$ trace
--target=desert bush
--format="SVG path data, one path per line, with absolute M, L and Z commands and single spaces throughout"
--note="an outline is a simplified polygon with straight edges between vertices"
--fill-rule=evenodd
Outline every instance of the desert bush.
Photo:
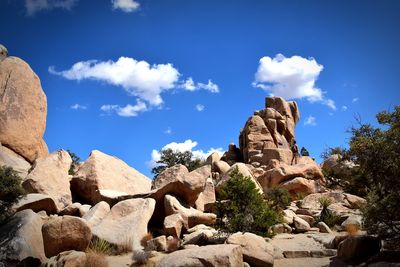
M 274 187 L 270 189 L 266 192 L 266 197 L 269 202 L 271 206 L 277 210 L 286 208 L 286 206 L 290 205 L 291 199 L 292 201 L 291 196 L 289 192 L 284 188 L 277 186 L 279 187 Z
M 0 166 L 0 224 L 5 222 L 6 219 L 10 216 L 12 212 L 11 207 L 16 203 L 17 203 L 20 198 L 25 195 L 25 192 L 21 185 L 22 180 L 17 171 L 16 171 L 9 167 Z
M 98 254 L 110 255 L 112 251 L 112 247 L 110 243 L 105 240 L 98 238 L 93 238 L 90 243 L 88 248 L 88 252 L 90 252 Z
M 218 200 L 216 204 L 217 221 L 217 225 L 221 230 L 229 232 L 235 232 L 239 231 L 246 232 L 252 232 L 261 235 L 267 235 L 267 231 L 269 227 L 282 221 L 282 216 L 275 210 L 264 200 L 262 195 L 257 190 L 255 185 L 249 177 L 245 177 L 236 169 L 230 174 L 231 178 L 220 189 L 218 193 Z
M 160 160 L 157 161 L 158 166 L 157 166 L 152 169 L 152 173 L 155 174 L 155 177 L 167 168 L 171 167 L 175 165 L 180 164 L 184 165 L 189 169 L 187 170 L 191 171 L 201 166 L 202 163 L 200 159 L 194 158 L 193 153 L 190 151 L 181 152 L 179 151 L 175 151 L 171 149 L 164 149 L 159 151 L 160 155 L 161 155 Z
M 69 175 L 74 175 L 76 172 L 78 167 L 81 160 L 75 153 L 70 150 L 67 149 L 66 151 L 68 152 L 72 160 L 72 163 L 69 170 Z
M 300 151 L 300 155 L 303 156 L 310 156 L 309 152 L 308 151 L 305 147 L 302 147 Z
M 321 197 L 320 199 L 319 197 L 319 202 L 322 208 L 319 218 L 319 221 L 325 222 L 330 228 L 339 222 L 341 218 L 328 209 L 329 205 L 333 204 L 332 203 L 332 199 L 327 197 Z
M 108 263 L 105 256 L 103 254 L 99 253 L 92 252 L 88 252 L 87 254 L 86 252 L 86 258 L 84 267 L 108 267 Z

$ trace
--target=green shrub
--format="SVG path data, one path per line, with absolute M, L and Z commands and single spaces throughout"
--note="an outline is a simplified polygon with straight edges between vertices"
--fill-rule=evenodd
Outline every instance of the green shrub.
M 266 192 L 266 197 L 269 202 L 271 206 L 277 210 L 286 208 L 286 206 L 290 205 L 291 199 L 292 201 L 291 196 L 289 192 L 285 188 L 279 187 L 273 187 Z
M 339 222 L 341 218 L 328 209 L 328 208 L 332 203 L 332 199 L 327 197 L 321 197 L 320 199 L 319 197 L 319 202 L 322 208 L 319 218 L 319 221 L 325 222 L 330 228 Z
M 229 232 L 236 232 L 240 231 L 245 232 L 252 232 L 256 234 L 265 236 L 269 227 L 282 221 L 282 215 L 275 210 L 264 200 L 262 195 L 257 190 L 255 185 L 249 177 L 245 177 L 236 169 L 230 174 L 231 178 L 220 189 L 217 196 L 216 211 L 218 219 L 217 221 L 217 225 L 221 230 Z
M 14 170 L 10 167 L 6 167 L 0 166 L 0 223 L 3 223 L 11 214 L 11 207 L 16 203 L 17 203 L 20 198 L 25 195 L 25 192 L 21 185 L 22 180 L 17 171 Z
M 74 175 L 76 173 L 77 169 L 77 167 L 78 167 L 81 160 L 75 153 L 67 149 L 66 151 L 68 152 L 72 160 L 72 163 L 69 170 L 69 175 Z
M 310 155 L 308 151 L 305 147 L 302 147 L 300 152 L 301 156 L 310 156 Z
M 110 243 L 105 240 L 98 238 L 94 237 L 91 241 L 89 245 L 88 251 L 91 252 L 98 254 L 110 255 L 112 251 L 112 247 Z

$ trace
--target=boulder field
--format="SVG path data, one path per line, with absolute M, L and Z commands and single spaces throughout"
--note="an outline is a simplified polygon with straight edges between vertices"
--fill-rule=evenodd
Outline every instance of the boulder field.
M 348 237 L 342 231 L 354 225 L 358 230 L 363 227 L 359 209 L 365 203 L 364 199 L 342 192 L 327 189 L 321 168 L 311 157 L 300 157 L 296 143 L 295 127 L 300 118 L 300 113 L 296 102 L 288 102 L 279 97 L 266 97 L 264 109 L 255 112 L 246 122 L 239 135 L 238 146 L 231 143 L 222 157 L 217 153 L 211 154 L 200 168 L 190 171 L 182 164 L 165 169 L 153 181 L 116 157 L 94 149 L 86 160 L 78 165 L 74 174 L 68 174 L 73 161 L 67 151 L 59 150 L 49 154 L 43 136 L 46 124 L 47 101 L 37 76 L 25 61 L 9 56 L 6 48 L 0 45 L 0 166 L 10 166 L 19 172 L 27 195 L 13 206 L 14 215 L 4 224 L 0 226 L 0 266 L 108 266 L 137 266 L 273 266 L 276 261 L 301 255 L 307 257 L 323 257 L 337 255 L 345 261 L 354 261 L 354 253 L 367 256 L 381 249 L 375 239 L 367 237 Z M 283 222 L 266 229 L 264 233 L 275 234 L 279 239 L 269 239 L 250 233 L 222 233 L 212 227 L 218 218 L 213 212 L 218 190 L 230 179 L 230 175 L 235 169 L 252 180 L 261 195 L 276 187 L 286 188 L 292 196 L 305 195 L 303 199 L 294 200 L 283 212 Z M 100 265 L 88 265 L 93 256 L 88 246 L 100 241 L 107 245 L 107 252 L 112 254 L 131 253 L 127 263 L 118 265 L 109 258 Z M 328 208 L 340 221 L 333 228 L 317 220 L 323 209 L 318 200 L 322 197 L 331 199 Z M 311 250 L 304 247 L 294 250 L 292 245 L 287 243 L 287 239 L 304 240 L 304 235 L 313 236 L 312 246 L 318 250 Z M 333 156 L 321 166 L 326 169 L 340 170 L 351 165 L 341 166 Z

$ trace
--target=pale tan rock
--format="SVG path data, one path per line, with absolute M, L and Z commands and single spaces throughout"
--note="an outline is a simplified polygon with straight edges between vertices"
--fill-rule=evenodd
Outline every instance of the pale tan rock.
M 184 221 L 184 226 L 185 224 L 186 229 L 190 228 L 198 224 L 203 224 L 210 225 L 215 224 L 216 220 L 216 215 L 212 213 L 205 213 L 195 209 L 191 207 L 185 207 L 178 199 L 173 196 L 169 195 L 165 195 L 164 203 L 165 215 L 180 214 Z
M 80 206 L 79 209 L 79 216 L 82 217 L 87 213 L 88 213 L 92 206 L 88 204 L 84 204 Z
M 24 189 L 29 193 L 39 193 L 48 195 L 54 199 L 58 210 L 60 211 L 72 203 L 72 198 L 70 190 L 70 185 L 68 173 L 72 161 L 69 153 L 63 150 L 60 150 L 38 159 L 34 163 L 32 167 L 33 168 L 23 182 Z
M 231 177 L 231 173 L 237 168 L 239 172 L 240 173 L 245 177 L 249 177 L 251 180 L 255 185 L 257 190 L 262 194 L 263 192 L 262 188 L 255 178 L 253 176 L 251 172 L 247 166 L 243 163 L 237 163 L 233 165 L 232 165 L 228 172 L 226 172 L 216 186 L 216 190 L 218 191 Z
M 301 208 L 313 210 L 320 209 L 322 208 L 319 202 L 319 199 L 324 198 L 328 198 L 332 201 L 332 205 L 335 204 L 335 206 L 332 206 L 332 209 L 337 209 L 339 213 L 346 210 L 347 211 L 357 208 L 361 207 L 365 201 L 365 200 L 356 196 L 344 193 L 340 191 L 331 191 L 333 192 L 317 193 L 311 194 L 307 196 L 302 200 L 300 204 Z
M 302 193 L 306 195 L 310 194 L 315 193 L 322 190 L 322 185 L 321 187 L 317 180 L 311 180 L 300 177 L 295 178 L 287 181 L 280 184 L 279 186 L 286 189 L 292 196 L 296 196 L 298 193 Z
M 218 172 L 221 176 L 222 175 L 229 171 L 230 167 L 230 166 L 227 162 L 220 160 L 221 161 L 214 162 L 213 166 L 212 164 L 212 169 L 214 172 Z
M 298 233 L 299 231 L 299 233 L 308 231 L 311 228 L 308 222 L 301 218 L 297 216 L 295 216 L 293 221 L 294 225 L 295 228 Z
M 35 212 L 44 211 L 48 214 L 53 214 L 57 212 L 57 208 L 54 199 L 47 195 L 33 193 L 35 194 L 28 194 L 19 200 L 13 207 L 14 211 L 19 211 L 29 209 L 33 210 Z
M 319 229 L 321 233 L 332 233 L 331 229 L 329 227 L 326 223 L 322 222 L 318 222 L 317 225 L 317 226 Z
M 98 225 L 101 221 L 110 211 L 110 206 L 107 202 L 103 201 L 101 201 L 91 208 L 86 214 L 82 216 L 82 219 L 86 220 L 87 224 L 91 227 Z
M 30 162 L 32 162 L 39 157 L 47 156 L 48 152 L 47 146 L 43 140 L 43 135 L 46 127 L 47 105 L 46 95 L 43 91 L 38 77 L 26 62 L 19 58 L 15 57 L 5 57 L 0 62 L 0 141 L 3 146 L 7 146 Z
M 0 144 L 0 166 L 7 167 L 11 167 L 16 171 L 18 172 L 19 176 L 23 179 L 26 177 L 31 166 L 25 159 L 13 151 L 5 147 Z
M 268 229 L 268 233 L 273 234 L 291 233 L 292 231 L 292 229 L 288 224 L 284 223 L 280 223 L 282 224 L 277 224 L 272 226 Z
M 40 267 L 79 267 L 86 266 L 86 255 L 85 253 L 81 251 L 70 250 L 68 251 L 64 251 L 57 255 L 52 257 L 44 264 Z
M 355 209 L 359 209 L 361 208 L 367 203 L 365 199 L 358 196 L 346 193 L 345 192 L 344 196 L 347 201 L 349 204 L 349 208 Z
M 272 245 L 268 243 L 261 237 L 251 233 L 243 233 L 239 232 L 230 236 L 226 241 L 227 244 L 240 245 L 242 248 L 243 260 L 248 263 L 252 266 L 273 266 L 274 262 L 274 249 Z
M 147 199 L 130 199 L 122 201 L 113 206 L 108 214 L 102 219 L 100 223 L 92 227 L 93 235 L 110 243 L 117 246 L 128 246 L 134 249 L 142 249 L 141 241 L 148 232 L 147 225 L 154 211 L 155 205 L 155 200 L 149 198 Z
M 162 235 L 147 241 L 146 250 L 149 251 L 163 251 L 163 252 L 167 251 L 167 240 L 165 235 Z
M 181 164 L 178 164 L 171 167 L 167 168 L 163 171 L 154 179 L 153 184 L 154 188 L 157 189 L 167 185 L 171 183 L 173 183 L 177 180 L 180 181 L 184 181 L 185 177 L 189 172 L 186 166 L 185 166 Z
M 293 211 L 289 209 L 285 209 L 284 211 L 283 209 L 283 221 L 288 224 L 292 224 L 293 222 L 293 220 L 296 215 L 297 214 Z
M 83 219 L 76 217 L 66 215 L 66 216 L 55 217 L 51 219 L 47 222 L 43 224 L 42 229 L 43 240 L 44 246 L 44 250 L 47 257 L 55 256 L 61 252 L 69 250 L 85 251 L 89 244 L 92 237 L 91 231 L 89 227 Z
M 291 164 L 293 156 L 293 154 L 291 150 L 286 148 L 264 148 L 263 151 L 262 161 L 264 164 L 268 164 L 273 159 L 277 160 L 281 163 L 289 165 Z
M 0 44 L 0 61 L 1 61 L 6 58 L 8 57 L 8 51 L 6 47 Z
M 95 204 L 103 200 L 107 200 L 113 198 L 106 194 L 110 192 L 122 192 L 116 196 L 127 194 L 137 194 L 150 192 L 151 186 L 151 180 L 118 158 L 105 154 L 97 150 L 93 150 L 88 159 L 81 165 L 73 179 L 71 181 L 71 189 L 82 198 L 91 203 Z M 102 190 L 111 190 L 109 191 L 100 191 Z
M 83 205 L 77 202 L 76 202 L 69 205 L 59 212 L 59 215 L 66 215 L 75 216 L 79 216 L 79 208 Z
M 337 154 L 333 154 L 326 159 L 324 161 L 321 165 L 323 170 L 333 176 L 350 176 L 352 170 L 355 166 L 356 165 L 352 162 L 347 160 L 341 160 L 341 155 Z
M 204 190 L 200 193 L 198 198 L 195 203 L 195 206 L 197 210 L 208 212 L 211 212 L 216 201 L 216 198 L 214 185 L 213 180 L 212 178 L 208 178 L 205 185 Z
M 6 264 L 3 266 L 11 266 L 17 262 L 30 257 L 39 261 L 42 262 L 46 261 L 43 245 L 43 240 L 41 231 L 42 225 L 42 220 L 39 215 L 38 215 L 31 210 L 24 210 L 14 214 L 5 225 L 0 226 L 0 262 Z
M 183 236 L 183 241 L 182 245 L 187 245 L 192 244 L 199 245 L 203 245 L 207 244 L 208 239 L 212 237 L 213 235 L 217 233 L 218 232 L 214 229 L 213 228 L 209 229 L 203 229 L 198 229 L 187 234 Z
M 155 266 L 158 267 L 176 267 L 199 266 L 229 267 L 243 267 L 243 259 L 242 250 L 240 246 L 234 245 L 209 245 L 207 246 L 197 247 L 176 251 L 167 255 L 158 262 Z
M 313 226 L 315 223 L 315 218 L 313 216 L 298 214 L 296 216 L 302 219 L 307 222 L 310 226 Z
M 164 227 L 164 233 L 175 237 L 180 237 L 183 226 L 184 228 L 185 222 L 181 215 L 179 214 L 173 214 L 165 217 L 163 225 Z
M 212 166 L 215 162 L 220 161 L 221 157 L 221 156 L 218 152 L 214 152 L 208 156 L 206 160 L 206 164 L 210 165 Z

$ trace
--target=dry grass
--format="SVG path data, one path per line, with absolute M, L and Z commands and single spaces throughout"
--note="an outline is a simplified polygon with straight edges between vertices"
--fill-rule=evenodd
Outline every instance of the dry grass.
M 153 253 L 150 251 L 138 250 L 134 250 L 136 251 L 133 251 L 132 259 L 134 262 L 135 266 L 142 266 L 149 262 L 149 260 L 152 256 L 153 258 Z
M 346 225 L 346 232 L 349 234 L 347 235 L 353 236 L 358 234 L 360 229 L 358 225 L 350 224 L 348 225 Z
M 111 254 L 111 249 L 112 247 L 110 243 L 109 243 L 105 240 L 97 238 L 93 238 L 91 241 L 87 250 L 87 252 L 91 252 L 100 254 L 109 255 Z
M 108 264 L 106 258 L 103 254 L 92 252 L 88 252 L 90 253 L 86 253 L 86 259 L 84 267 L 108 267 Z

